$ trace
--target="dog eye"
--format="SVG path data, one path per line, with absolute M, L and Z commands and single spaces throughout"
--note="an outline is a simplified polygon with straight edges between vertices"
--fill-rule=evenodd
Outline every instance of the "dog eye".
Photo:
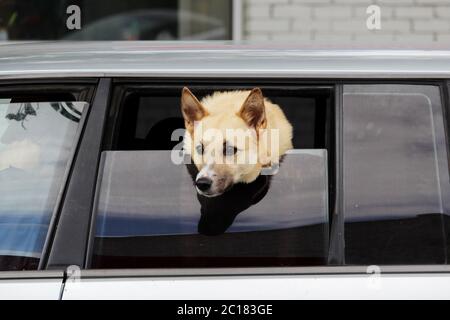
M 232 146 L 228 146 L 226 145 L 223 150 L 224 156 L 228 156 L 235 155 L 237 153 L 238 149 L 236 147 Z
M 196 152 L 201 155 L 203 154 L 204 150 L 203 145 L 201 144 L 199 145 L 197 145 L 196 148 Z

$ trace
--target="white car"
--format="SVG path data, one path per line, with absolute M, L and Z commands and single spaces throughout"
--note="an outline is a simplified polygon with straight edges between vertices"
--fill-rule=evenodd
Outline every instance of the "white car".
M 3 44 L 0 53 L 0 299 L 339 299 L 450 298 L 450 248 L 449 107 L 450 51 L 304 50 L 293 47 L 265 47 L 254 45 L 125 42 L 54 43 L 48 42 Z M 289 151 L 276 174 L 260 177 L 250 185 L 238 185 L 218 199 L 206 200 L 197 195 L 192 185 L 192 165 L 176 160 L 182 136 L 183 123 L 179 102 L 182 87 L 187 86 L 200 98 L 214 91 L 261 87 L 263 94 L 281 106 L 294 128 L 293 150 Z

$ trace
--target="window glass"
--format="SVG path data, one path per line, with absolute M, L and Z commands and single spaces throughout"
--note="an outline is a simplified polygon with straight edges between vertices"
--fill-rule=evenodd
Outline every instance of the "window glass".
M 399 85 L 346 85 L 344 89 L 343 112 L 343 166 L 345 233 L 345 260 L 347 264 L 413 264 L 446 263 L 446 237 L 445 220 L 448 219 L 450 190 L 449 182 L 448 155 L 440 91 L 438 86 Z
M 194 165 L 176 164 L 171 161 L 171 151 L 111 151 L 103 152 L 94 214 L 96 215 L 91 261 L 91 268 L 214 267 L 250 266 L 322 265 L 326 263 L 328 243 L 328 203 L 327 156 L 326 149 L 292 150 L 285 157 L 277 173 L 273 175 L 261 175 L 252 183 L 235 185 L 223 195 L 212 198 L 198 196 L 192 182 L 196 174 Z
M 64 176 L 75 140 L 82 113 L 87 104 L 83 102 L 41 102 L 37 103 L 0 103 L 0 192 L 1 196 L 0 205 L 0 270 L 13 270 L 36 269 L 42 252 L 53 211 L 63 184 Z
M 28 1 L 14 0 L 0 1 L 0 42 L 6 40 L 14 41 L 21 40 L 102 40 L 109 41 L 118 40 L 231 40 L 231 1 L 227 0 L 154 0 L 150 1 L 146 0 L 98 0 L 94 1 L 82 0 L 32 0 Z

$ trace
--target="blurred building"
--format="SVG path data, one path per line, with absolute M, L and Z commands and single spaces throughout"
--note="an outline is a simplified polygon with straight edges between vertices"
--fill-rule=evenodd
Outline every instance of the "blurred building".
M 252 40 L 315 43 L 325 43 L 329 42 L 362 45 L 392 44 L 417 45 L 450 44 L 450 0 L 243 0 L 243 13 L 242 22 L 243 38 Z M 380 29 L 368 30 L 367 21 L 372 15 L 366 11 L 372 5 L 379 6 L 380 20 Z

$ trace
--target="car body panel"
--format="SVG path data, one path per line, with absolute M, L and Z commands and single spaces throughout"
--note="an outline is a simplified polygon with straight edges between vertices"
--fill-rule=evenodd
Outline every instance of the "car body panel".
M 303 49 L 291 46 L 282 46 L 234 45 L 217 42 L 204 43 L 200 42 L 113 42 L 29 42 L 0 45 L 0 79 L 57 77 L 217 77 L 312 78 L 310 79 L 352 78 L 450 78 L 450 50 L 347 50 L 325 49 Z
M 6 272 L 0 272 L 0 300 L 8 300 L 23 299 L 32 300 L 36 299 L 43 300 L 56 300 L 60 299 L 61 291 L 63 287 L 63 283 L 64 275 L 63 271 L 8 271 Z
M 450 274 L 444 274 L 380 275 L 375 273 L 368 275 L 328 275 L 262 276 L 236 276 L 147 278 L 100 278 L 84 279 L 66 283 L 62 297 L 63 300 L 78 299 L 156 299 L 161 300 L 168 299 L 183 300 L 202 299 L 206 300 L 225 299 L 242 300 L 259 299 L 393 299 L 401 297 L 405 299 L 450 299 Z

